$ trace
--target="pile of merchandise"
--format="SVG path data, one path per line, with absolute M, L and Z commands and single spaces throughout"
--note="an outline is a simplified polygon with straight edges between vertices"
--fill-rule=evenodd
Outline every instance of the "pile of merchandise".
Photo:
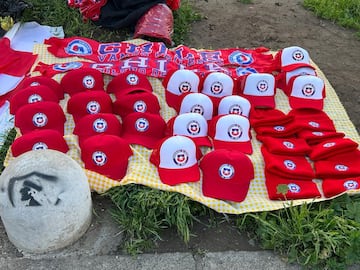
M 43 75 L 25 78 L 10 100 L 10 110 L 15 116 L 15 126 L 20 131 L 10 150 L 15 157 L 27 151 L 42 149 L 53 149 L 66 153 L 70 150 L 64 137 L 67 133 L 77 137 L 79 153 L 85 169 L 99 174 L 116 182 L 121 182 L 128 172 L 129 160 L 135 155 L 134 144 L 149 150 L 148 164 L 155 167 L 160 181 L 165 185 L 174 186 L 189 183 L 201 183 L 202 196 L 239 203 L 245 200 L 255 175 L 252 159 L 254 139 L 260 141 L 264 165 L 265 187 L 270 200 L 301 199 L 324 197 L 328 198 L 359 187 L 360 175 L 360 154 L 357 143 L 336 130 L 333 120 L 323 111 L 326 94 L 325 84 L 311 64 L 308 52 L 303 48 L 296 46 L 284 48 L 273 56 L 264 47 L 253 50 L 228 49 L 215 51 L 207 50 L 197 51 L 182 45 L 170 51 L 161 43 L 149 42 L 139 45 L 122 42 L 106 44 L 83 38 L 70 38 L 66 39 L 50 38 L 45 42 L 49 45 L 48 51 L 57 57 L 80 56 L 93 62 L 82 61 L 54 64 L 39 63 L 36 69 Z M 275 95 L 278 88 L 287 97 L 291 110 L 287 113 L 277 109 Z M 164 92 L 160 95 L 154 91 L 148 76 L 160 78 Z M 73 129 L 67 130 L 63 127 L 70 120 L 73 124 Z M 165 107 L 172 112 L 171 117 L 164 117 Z M 52 78 L 56 74 L 62 74 L 60 82 Z M 108 83 L 104 80 L 105 74 L 111 75 Z

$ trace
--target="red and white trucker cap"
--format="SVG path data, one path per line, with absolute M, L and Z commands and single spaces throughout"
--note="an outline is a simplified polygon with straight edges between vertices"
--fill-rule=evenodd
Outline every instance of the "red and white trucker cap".
M 217 149 L 219 150 L 214 150 L 204 155 L 200 162 L 200 167 L 202 171 L 202 191 L 204 196 L 224 200 L 228 200 L 236 202 L 242 202 L 246 198 L 251 181 L 254 177 L 254 169 L 251 160 L 244 154 L 240 152 L 223 149 Z
M 18 89 L 22 89 L 31 86 L 36 86 L 43 85 L 47 86 L 54 91 L 58 98 L 60 100 L 64 98 L 64 90 L 60 83 L 59 83 L 55 80 L 49 77 L 43 76 L 36 76 L 32 77 L 27 77 L 22 81 L 18 87 Z
M 179 113 L 180 114 L 192 112 L 201 114 L 207 121 L 211 120 L 214 112 L 214 108 L 213 104 L 211 100 L 207 95 L 200 93 L 188 93 L 182 99 L 180 108 Z
M 198 93 L 201 87 L 201 80 L 199 76 L 192 70 L 181 69 L 174 72 L 169 72 L 163 81 L 163 85 L 165 89 L 165 96 L 168 106 L 174 108 L 178 113 L 180 107 L 181 101 L 184 94 L 193 93 Z
M 39 102 L 42 101 L 46 101 L 59 102 L 59 99 L 55 92 L 48 87 L 48 86 L 43 85 L 40 85 L 36 86 L 31 86 L 21 89 L 14 94 L 10 99 L 10 113 L 14 115 L 15 115 L 17 110 L 24 105 L 31 103 Z
M 325 85 L 324 81 L 320 78 L 316 76 L 310 75 L 301 75 L 292 78 L 289 83 L 288 88 L 289 102 L 291 109 L 306 108 L 311 108 L 319 110 L 322 110 L 324 105 L 325 91 Z
M 103 91 L 86 91 L 79 93 L 75 94 L 68 100 L 67 107 L 67 112 L 71 114 L 76 122 L 82 117 L 89 114 L 106 113 L 112 113 L 112 100 L 109 94 Z
M 123 93 L 128 93 L 134 91 L 143 91 L 152 92 L 153 90 L 152 86 L 146 75 L 136 72 L 131 71 L 127 71 L 127 72 L 122 73 L 114 77 L 109 83 L 106 90 L 108 93 L 112 93 L 116 96 L 117 96 Z
M 81 152 L 81 158 L 85 165 L 86 169 L 96 172 L 110 178 L 114 180 L 119 181 L 126 175 L 128 166 L 129 159 L 133 154 L 133 153 L 128 143 L 122 138 L 114 135 L 104 134 L 92 136 L 84 140 L 82 145 Z
M 108 113 L 99 113 L 97 114 L 90 114 L 83 117 L 79 119 L 79 120 L 76 124 L 74 129 L 73 134 L 77 135 L 81 141 L 90 136 L 102 134 L 109 134 L 119 136 L 121 136 L 121 132 L 122 128 L 121 124 L 118 118 L 114 114 Z
M 161 109 L 158 99 L 152 92 L 141 90 L 143 91 L 136 91 L 122 94 L 117 96 L 116 100 L 113 104 L 113 112 L 119 116 L 124 117 L 130 113 L 137 112 L 159 114 Z
M 276 90 L 275 82 L 275 78 L 272 74 L 266 73 L 253 73 L 244 77 L 241 81 L 240 85 L 239 94 L 249 100 L 253 108 L 259 107 L 264 108 L 275 108 L 275 88 Z
M 229 114 L 237 114 L 242 115 L 246 117 L 249 117 L 251 106 L 250 102 L 245 98 L 237 95 L 232 95 L 228 96 L 222 97 L 218 105 L 218 112 L 217 110 L 218 115 Z
M 222 72 L 213 71 L 215 72 L 208 73 L 204 79 L 203 83 L 203 87 L 201 91 L 201 93 L 205 94 L 211 98 L 216 109 L 217 110 L 218 103 L 219 103 L 221 98 L 227 96 L 233 95 L 235 92 L 234 81 L 232 77 Z
M 197 146 L 204 146 L 211 147 L 212 145 L 210 138 L 208 136 L 208 124 L 205 118 L 201 115 L 197 113 L 185 113 L 176 116 L 169 120 L 167 124 L 168 132 L 170 136 L 175 135 L 181 135 L 189 137 L 194 140 Z
M 201 153 L 192 139 L 181 135 L 168 137 L 159 142 L 159 143 L 152 152 L 150 158 L 150 162 L 156 166 L 161 181 L 165 184 L 173 186 L 183 183 L 196 182 L 200 180 L 200 169 L 198 165 L 198 161 L 201 157 Z
M 150 149 L 154 148 L 158 141 L 165 137 L 166 123 L 160 115 L 148 113 L 135 112 L 130 114 L 123 118 L 122 128 L 122 137 L 126 140 L 131 144 L 135 144 L 144 146 Z
M 270 200 L 287 200 L 302 199 L 315 198 L 322 197 L 316 184 L 310 180 L 300 180 L 295 178 L 290 175 L 286 177 L 283 177 L 275 174 L 265 170 L 265 183 L 267 190 L 268 196 Z M 286 191 L 284 195 L 281 191 L 284 190 L 284 186 Z
M 214 117 L 209 126 L 209 135 L 212 136 L 214 149 L 221 149 L 236 150 L 242 152 L 246 154 L 252 154 L 253 151 L 251 142 L 250 133 L 250 124 L 248 118 L 240 115 L 234 114 L 228 115 L 222 115 Z
M 60 82 L 63 88 L 65 93 L 69 94 L 71 96 L 77 93 L 82 92 L 88 90 L 104 90 L 104 81 L 101 71 L 91 68 L 87 68 L 83 67 L 82 68 L 71 70 L 66 73 Z
M 290 71 L 300 67 L 312 66 L 310 64 L 310 58 L 309 54 L 307 50 L 301 47 L 297 46 L 291 46 L 289 47 L 284 48 L 277 53 L 275 57 L 275 61 L 278 63 L 279 67 L 282 71 Z
M 15 139 L 11 146 L 11 151 L 13 156 L 16 157 L 26 152 L 34 150 L 50 149 L 59 151 L 64 153 L 68 152 L 69 148 L 64 138 L 57 130 L 47 129 L 41 130 L 35 130 L 30 132 Z
M 64 125 L 66 121 L 66 118 L 63 111 L 61 106 L 58 103 L 49 101 L 42 101 L 44 102 L 39 102 L 27 104 L 17 110 L 15 117 L 15 126 L 19 128 L 22 135 L 23 135 L 37 129 L 53 129 L 58 131 L 62 135 L 64 135 Z

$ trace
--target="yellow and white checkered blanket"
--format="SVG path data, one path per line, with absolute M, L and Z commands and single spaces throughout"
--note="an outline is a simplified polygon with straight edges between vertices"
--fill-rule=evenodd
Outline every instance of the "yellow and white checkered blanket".
M 250 157 L 253 163 L 255 172 L 255 176 L 251 183 L 246 199 L 240 203 L 214 199 L 203 196 L 201 186 L 201 181 L 196 183 L 181 184 L 176 186 L 169 186 L 161 182 L 155 166 L 149 162 L 150 150 L 138 145 L 132 145 L 134 155 L 130 159 L 126 176 L 119 182 L 106 177 L 97 173 L 84 169 L 86 173 L 91 189 L 98 193 L 103 193 L 113 187 L 135 183 L 162 190 L 181 193 L 219 212 L 224 213 L 238 214 L 250 212 L 267 211 L 279 209 L 284 207 L 284 201 L 273 201 L 268 199 L 265 183 L 263 158 L 260 152 L 260 147 L 261 143 L 255 139 L 255 134 L 253 134 L 252 144 L 254 152 Z M 323 73 L 316 64 L 312 62 L 312 64 L 316 69 L 318 76 L 324 80 L 326 85 L 326 97 L 324 106 L 324 110 L 334 122 L 337 131 L 345 133 L 347 137 L 359 143 L 360 137 L 348 116 L 335 91 Z M 80 164 L 84 168 L 84 165 L 80 157 L 80 149 L 78 143 L 77 136 L 73 135 L 74 123 L 71 115 L 66 113 L 66 104 L 69 96 L 65 95 L 65 99 L 60 102 L 63 108 L 67 118 L 65 126 L 65 137 L 70 149 L 67 154 Z M 161 106 L 161 114 L 166 122 L 177 113 L 172 108 L 168 107 L 165 101 L 165 91 L 160 80 L 156 78 L 149 78 L 152 85 L 154 93 L 158 98 Z M 48 52 L 45 45 L 39 44 L 34 47 L 34 53 L 39 55 L 38 61 L 48 64 L 61 63 L 65 63 L 84 59 L 70 58 L 56 58 Z M 287 96 L 281 91 L 276 91 L 276 107 L 286 113 L 290 110 Z M 305 202 L 327 200 L 323 197 L 318 199 L 296 200 L 293 201 L 293 205 L 303 204 Z M 4 163 L 6 167 L 13 158 L 10 149 Z M 109 75 L 104 75 L 106 85 L 111 79 Z M 63 74 L 58 74 L 53 78 L 60 81 Z M 133 40 L 134 43 L 142 43 L 142 40 Z M 32 72 L 32 76 L 41 75 L 36 72 Z M 348 191 L 354 193 L 360 193 L 359 191 Z

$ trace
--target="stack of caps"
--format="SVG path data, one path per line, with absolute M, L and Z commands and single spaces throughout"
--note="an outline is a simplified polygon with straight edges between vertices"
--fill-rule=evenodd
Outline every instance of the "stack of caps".
M 213 113 L 216 113 L 219 102 L 223 97 L 235 94 L 235 83 L 233 78 L 225 73 L 216 71 L 210 72 L 202 79 L 200 78 L 198 74 L 190 70 L 182 69 L 169 74 L 164 78 L 163 83 L 165 90 L 166 101 L 169 106 L 175 109 L 177 113 L 181 113 L 181 106 L 183 103 L 184 96 L 191 93 L 201 93 L 209 98 L 212 104 L 213 109 Z
M 275 56 L 274 62 L 276 63 L 275 69 L 279 72 L 276 78 L 279 88 L 285 91 L 288 86 L 290 79 L 295 76 L 304 75 L 310 75 L 317 76 L 315 69 L 310 62 L 310 57 L 308 51 L 298 46 L 291 46 L 283 49 L 278 52 Z
M 31 150 L 50 149 L 56 150 L 65 153 L 69 150 L 68 146 L 64 138 L 64 126 L 66 118 L 62 109 L 58 102 L 65 97 L 61 86 L 55 80 L 41 76 L 36 77 L 29 77 L 24 80 L 10 99 L 10 110 L 11 114 L 15 115 L 15 125 L 19 130 L 21 134 L 13 143 L 11 147 L 12 153 L 14 157 Z
M 107 88 L 107 92 L 115 95 L 116 99 L 113 103 L 113 109 L 114 113 L 121 117 L 123 124 L 122 137 L 131 144 L 135 144 L 143 146 L 147 148 L 152 149 L 158 141 L 165 137 L 166 123 L 160 115 L 160 110 L 161 108 L 157 96 L 153 93 L 153 89 L 151 83 L 144 74 L 129 71 L 118 75 L 111 80 Z
M 186 136 L 180 135 L 175 135 L 163 139 L 152 152 L 150 158 L 150 162 L 156 167 L 160 180 L 165 184 L 173 186 L 185 183 L 199 182 L 202 174 L 202 191 L 204 196 L 217 199 L 241 202 L 246 198 L 251 181 L 254 177 L 254 169 L 251 161 L 246 154 L 237 151 L 233 151 L 225 149 L 214 150 L 206 154 L 202 157 L 201 152 L 193 140 Z
M 75 125 L 73 134 L 77 135 L 79 144 L 81 151 L 81 158 L 86 169 L 99 173 L 114 180 L 119 181 L 126 175 L 129 157 L 132 155 L 132 151 L 127 141 L 121 137 L 122 133 L 122 125 L 119 119 L 113 112 L 113 104 L 111 96 L 104 90 L 104 80 L 101 72 L 91 68 L 81 68 L 73 70 L 67 72 L 61 80 L 61 84 L 65 91 L 70 97 L 68 100 L 66 108 L 68 113 L 72 115 Z M 117 151 L 122 151 L 120 156 Z

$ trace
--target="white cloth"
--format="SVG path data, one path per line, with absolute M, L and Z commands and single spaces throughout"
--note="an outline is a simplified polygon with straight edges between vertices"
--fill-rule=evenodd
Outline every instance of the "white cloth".
M 0 107 L 0 148 L 4 143 L 8 133 L 14 126 L 14 116 L 10 114 L 9 108 L 9 104 L 10 105 L 8 101 L 4 101 L 6 102 Z

